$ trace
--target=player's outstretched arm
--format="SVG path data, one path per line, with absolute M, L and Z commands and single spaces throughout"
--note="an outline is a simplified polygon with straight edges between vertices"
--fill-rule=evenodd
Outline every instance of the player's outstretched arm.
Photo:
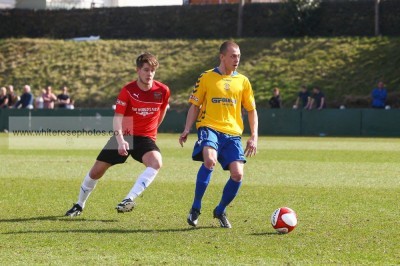
M 189 108 L 186 120 L 186 122 L 184 130 L 180 136 L 179 138 L 179 142 L 182 147 L 183 147 L 183 143 L 185 143 L 187 139 L 187 137 L 193 124 L 197 118 L 199 113 L 199 107 L 192 104 L 191 104 L 190 108 Z
M 253 110 L 248 112 L 248 117 L 251 134 L 251 135 L 246 144 L 245 153 L 246 157 L 250 157 L 256 155 L 257 151 L 258 133 L 258 114 L 256 110 L 256 109 Z

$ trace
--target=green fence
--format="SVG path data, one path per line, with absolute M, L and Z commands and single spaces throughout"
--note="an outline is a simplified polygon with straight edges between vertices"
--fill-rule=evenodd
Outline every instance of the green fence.
M 319 111 L 315 110 L 310 111 L 283 109 L 258 109 L 259 119 L 259 135 L 265 135 L 288 136 L 371 136 L 394 137 L 400 136 L 400 110 L 396 109 L 390 110 L 360 109 L 327 109 Z M 9 128 L 9 117 L 19 117 L 23 116 L 32 117 L 38 117 L 49 116 L 54 117 L 77 116 L 88 117 L 92 116 L 97 117 L 113 117 L 113 110 L 107 109 L 46 110 L 40 110 L 2 109 L 0 112 L 0 130 L 3 131 Z M 169 110 L 163 123 L 160 127 L 159 132 L 176 133 L 180 133 L 183 129 L 186 117 L 186 111 Z M 247 122 L 247 118 L 245 115 L 245 133 L 249 132 Z

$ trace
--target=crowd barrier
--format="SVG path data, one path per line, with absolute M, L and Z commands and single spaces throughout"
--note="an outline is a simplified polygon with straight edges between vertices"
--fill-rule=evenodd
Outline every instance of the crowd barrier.
M 268 109 L 258 108 L 259 120 L 259 135 L 286 136 L 350 136 L 354 137 L 365 136 L 396 137 L 400 136 L 400 109 L 383 110 L 369 109 L 327 109 L 319 111 L 315 110 L 308 111 L 302 110 L 280 109 Z M 111 127 L 110 123 L 110 119 L 100 119 L 103 117 L 112 117 L 114 112 L 110 109 L 86 109 L 64 110 L 60 109 L 50 110 L 0 109 L 0 131 L 9 130 L 9 124 L 10 118 L 21 117 L 96 117 L 96 124 L 100 121 L 105 121 L 105 127 Z M 186 118 L 186 111 L 169 110 L 164 121 L 160 127 L 158 132 L 169 133 L 180 133 L 183 129 Z M 246 115 L 244 115 L 245 125 L 245 133 L 249 133 L 249 130 Z

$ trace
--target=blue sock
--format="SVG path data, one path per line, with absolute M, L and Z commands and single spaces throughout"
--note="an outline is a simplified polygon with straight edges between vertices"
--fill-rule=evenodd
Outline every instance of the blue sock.
M 202 199 L 210 180 L 211 176 L 213 170 L 206 168 L 203 163 L 198 172 L 197 177 L 195 192 L 195 195 L 193 203 L 192 208 L 199 210 L 201 209 L 201 203 Z
M 229 205 L 236 196 L 237 195 L 242 182 L 237 182 L 230 178 L 227 182 L 224 188 L 221 200 L 219 204 L 216 209 L 216 213 L 219 215 L 225 212 L 226 207 Z

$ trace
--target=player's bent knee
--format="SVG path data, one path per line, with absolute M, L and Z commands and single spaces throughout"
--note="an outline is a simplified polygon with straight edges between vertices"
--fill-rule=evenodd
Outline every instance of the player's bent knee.
M 150 167 L 158 171 L 159 170 L 161 169 L 162 165 L 162 161 L 152 161 L 151 163 L 147 164 L 146 163 L 146 167 Z
M 149 152 L 144 155 L 142 159 L 143 163 L 146 167 L 150 167 L 158 171 L 162 166 L 162 158 L 160 153 L 158 152 L 152 151 L 154 152 Z
M 243 174 L 239 173 L 233 173 L 235 174 L 231 174 L 231 179 L 235 181 L 236 182 L 241 182 L 243 178 Z
M 216 159 L 212 158 L 208 158 L 210 159 L 205 159 L 204 162 L 204 166 L 208 169 L 213 169 L 215 167 L 216 163 Z
M 95 180 L 100 179 L 111 165 L 107 163 L 99 161 L 96 161 L 92 168 L 91 169 L 89 173 L 90 178 Z

